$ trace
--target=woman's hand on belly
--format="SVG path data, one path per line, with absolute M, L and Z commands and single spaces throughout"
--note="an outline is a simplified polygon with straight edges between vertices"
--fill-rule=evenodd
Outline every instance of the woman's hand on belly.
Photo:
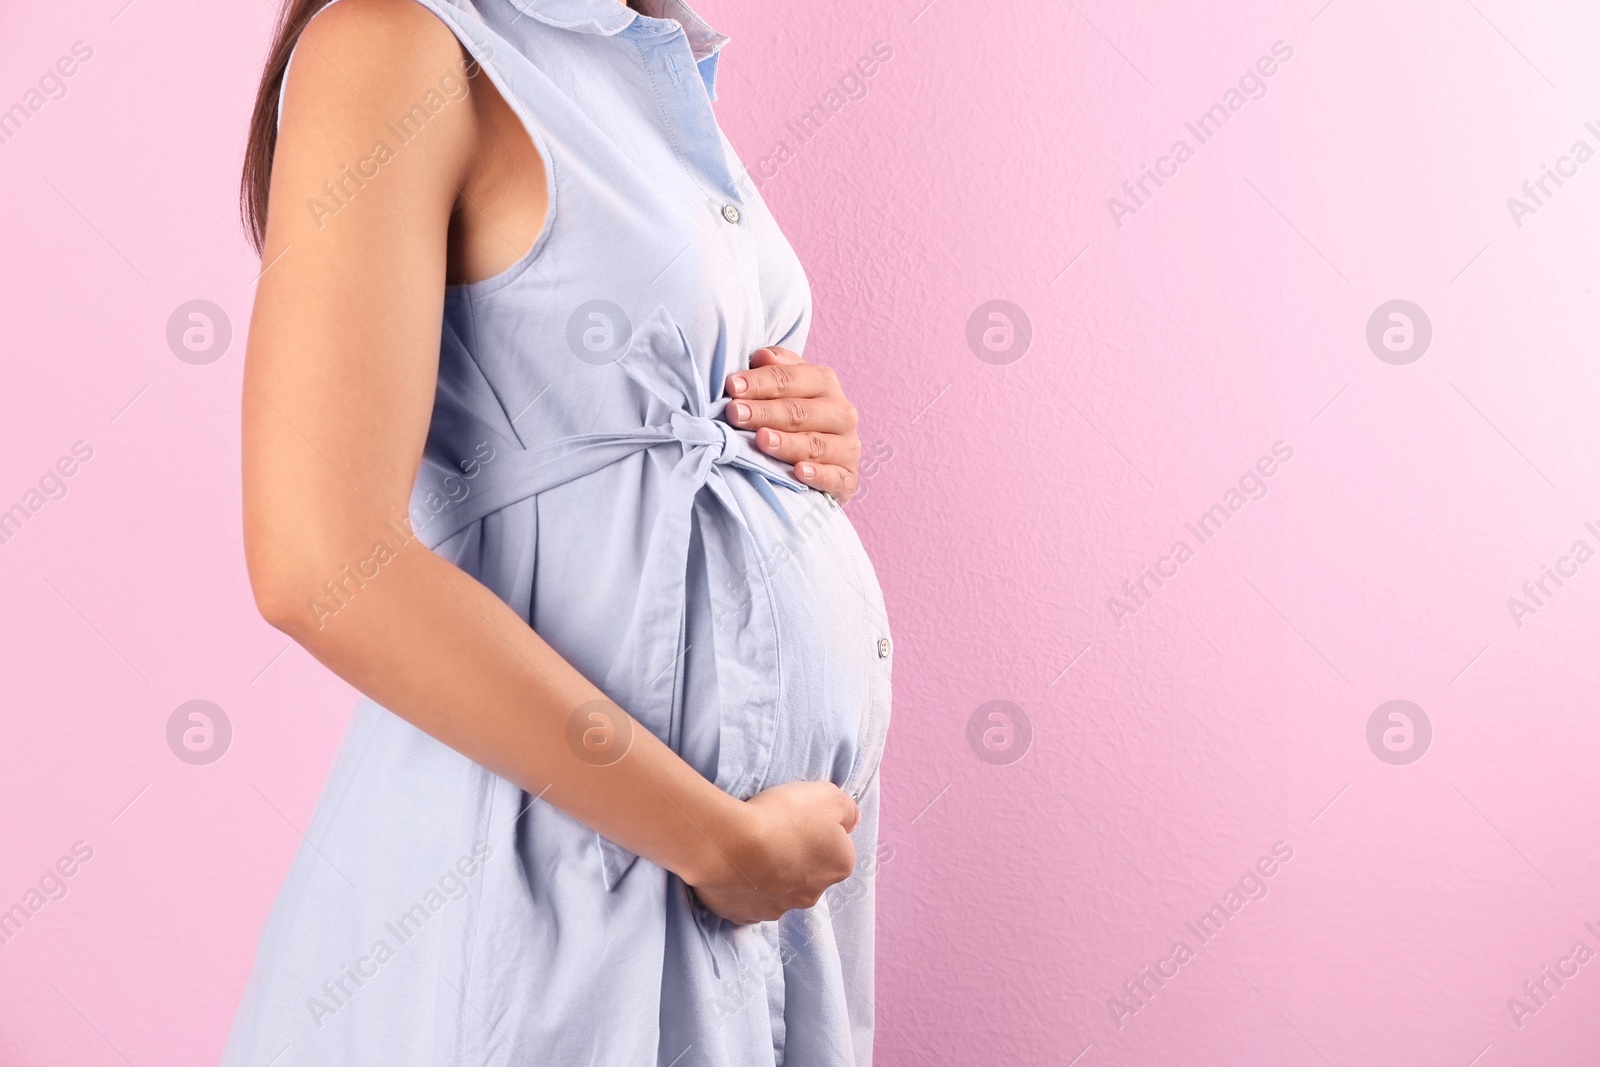
M 689 883 L 700 900 L 710 910 L 734 923 L 744 924 L 777 919 L 789 910 L 813 907 L 829 887 L 849 877 L 857 858 L 849 834 L 861 819 L 858 807 L 848 795 L 829 782 L 795 781 L 770 788 L 745 801 L 745 827 L 738 844 L 724 853 L 721 868 Z
M 764 453 L 795 465 L 795 478 L 808 486 L 829 493 L 842 502 L 855 493 L 859 483 L 860 444 L 857 411 L 845 397 L 835 372 L 829 367 L 805 363 L 797 353 L 772 345 L 751 356 L 751 369 L 729 375 L 724 389 L 732 400 L 726 417 L 737 427 L 756 431 L 756 444 Z

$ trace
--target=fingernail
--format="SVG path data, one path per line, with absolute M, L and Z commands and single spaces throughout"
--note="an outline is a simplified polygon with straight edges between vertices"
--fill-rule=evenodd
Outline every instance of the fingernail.
M 729 391 L 735 394 L 742 394 L 748 390 L 748 383 L 745 378 L 739 375 L 734 375 L 729 380 Z
M 748 405 L 743 403 L 736 403 L 732 405 L 735 420 L 742 422 L 748 420 L 750 416 L 750 409 Z
M 802 478 L 808 479 L 814 477 L 815 473 L 815 469 L 813 465 L 808 463 L 803 463 L 799 465 L 799 472 Z

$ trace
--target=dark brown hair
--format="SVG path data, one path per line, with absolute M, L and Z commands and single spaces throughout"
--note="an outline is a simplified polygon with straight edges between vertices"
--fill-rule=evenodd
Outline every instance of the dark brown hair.
M 277 22 L 252 114 L 241 179 L 240 194 L 241 219 L 251 244 L 259 254 L 263 249 L 270 181 L 276 141 L 280 91 L 294 47 L 306 25 L 330 0 L 285 0 Z

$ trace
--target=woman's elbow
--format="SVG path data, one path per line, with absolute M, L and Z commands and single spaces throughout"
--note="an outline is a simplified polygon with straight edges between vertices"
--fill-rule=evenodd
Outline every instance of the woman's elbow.
M 263 574 L 251 569 L 251 586 L 257 611 L 268 624 L 299 641 L 311 608 L 309 598 L 282 575 L 270 570 Z
M 257 611 L 268 624 L 300 642 L 318 630 L 316 582 L 310 577 L 316 570 L 303 562 L 307 554 L 285 552 L 283 547 L 264 538 L 247 536 L 245 542 L 247 569 L 252 592 Z

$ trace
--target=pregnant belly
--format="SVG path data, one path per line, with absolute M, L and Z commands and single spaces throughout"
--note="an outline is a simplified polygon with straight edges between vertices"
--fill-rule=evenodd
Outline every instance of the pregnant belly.
M 685 554 L 653 559 L 649 546 L 660 522 L 659 490 L 674 458 L 666 448 L 609 466 L 539 496 L 529 621 L 544 639 L 648 729 L 724 790 L 743 798 L 783 781 L 828 779 L 850 793 L 864 790 L 878 766 L 889 721 L 892 644 L 881 590 L 859 539 L 846 516 L 825 494 L 777 486 L 759 476 L 731 470 L 696 495 Z M 668 604 L 661 578 L 677 574 L 678 601 Z M 497 540 L 496 520 L 485 524 L 484 543 Z
M 830 780 L 852 794 L 860 794 L 876 772 L 889 722 L 892 642 L 882 593 L 861 542 L 843 510 L 824 493 L 779 491 L 738 478 L 736 493 L 760 556 L 747 564 L 745 581 L 765 581 L 777 621 L 779 697 L 770 764 L 759 784 L 762 788 L 793 780 Z M 713 609 L 725 618 L 746 590 L 739 588 L 713 591 Z

